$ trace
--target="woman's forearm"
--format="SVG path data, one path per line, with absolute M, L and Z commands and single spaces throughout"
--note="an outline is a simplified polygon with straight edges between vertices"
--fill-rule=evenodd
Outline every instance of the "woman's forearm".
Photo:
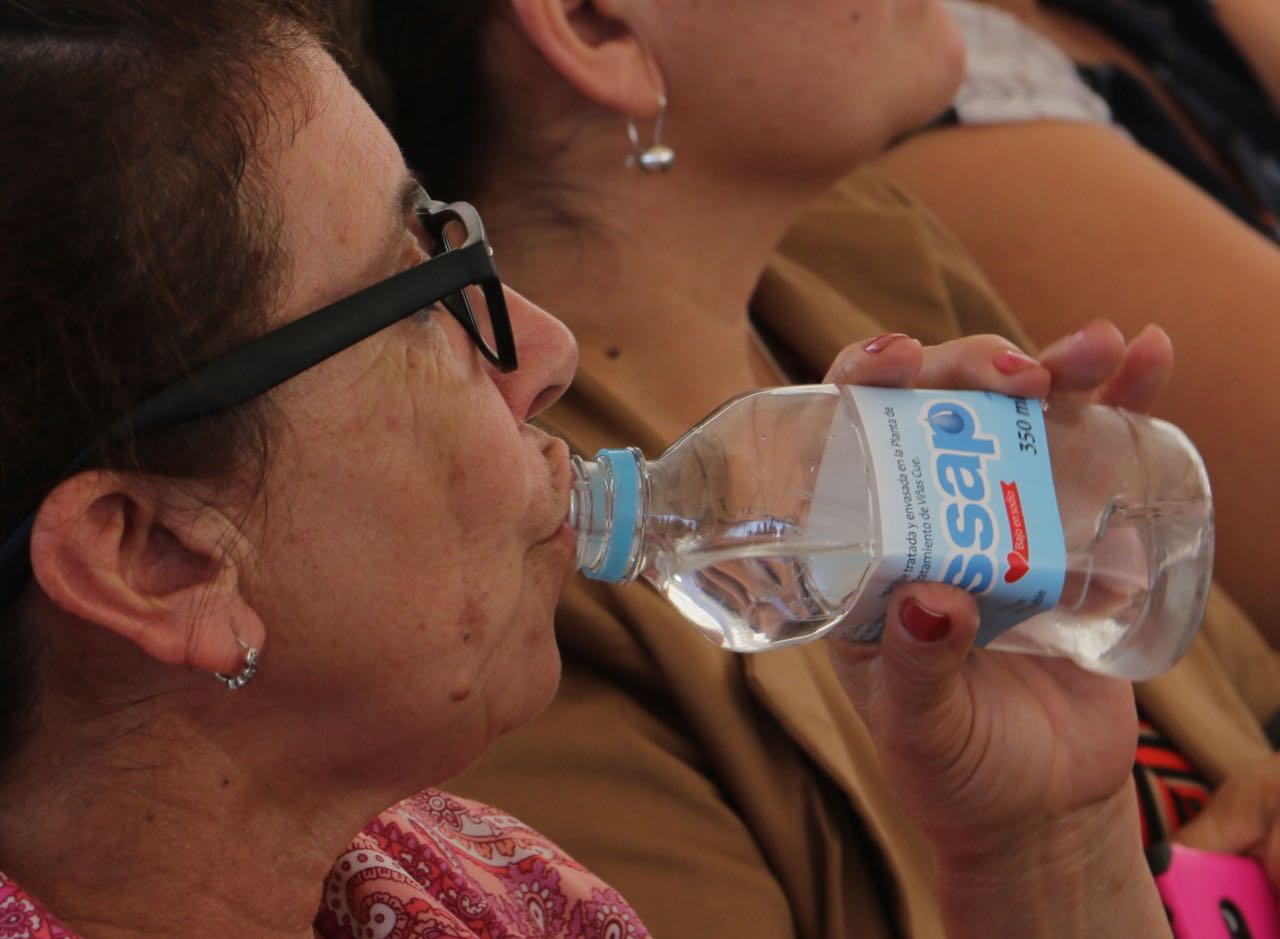
M 937 859 L 938 889 L 949 938 L 1003 936 L 1095 939 L 1170 936 L 1169 925 L 1142 852 L 1136 801 L 1130 785 L 1102 806 L 1089 808 L 995 854 L 976 855 L 966 851 L 940 852 Z

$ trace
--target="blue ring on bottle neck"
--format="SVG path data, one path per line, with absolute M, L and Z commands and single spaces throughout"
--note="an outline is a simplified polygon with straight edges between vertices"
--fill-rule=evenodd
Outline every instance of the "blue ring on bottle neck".
M 601 449 L 596 456 L 597 462 L 608 462 L 611 471 L 613 494 L 608 540 L 603 560 L 597 572 L 587 575 L 593 579 L 619 582 L 626 575 L 635 536 L 639 503 L 639 473 L 635 455 L 630 449 Z

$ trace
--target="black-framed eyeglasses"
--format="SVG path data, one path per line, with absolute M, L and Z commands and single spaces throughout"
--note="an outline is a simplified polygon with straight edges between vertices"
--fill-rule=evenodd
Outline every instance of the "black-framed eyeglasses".
M 117 420 L 106 435 L 107 441 L 216 414 L 247 402 L 406 317 L 439 303 L 458 321 L 484 357 L 504 373 L 517 369 L 517 354 L 501 281 L 478 213 L 469 203 L 441 203 L 420 192 L 417 207 L 418 220 L 431 240 L 430 257 L 419 264 L 258 337 L 154 393 Z M 12 601 L 31 575 L 29 543 L 38 505 L 0 545 L 0 607 Z M 89 466 L 94 450 L 86 449 L 59 476 L 64 479 Z

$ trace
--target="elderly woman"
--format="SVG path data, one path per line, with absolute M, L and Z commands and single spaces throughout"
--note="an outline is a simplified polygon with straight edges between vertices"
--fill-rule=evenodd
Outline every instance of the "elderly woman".
M 430 0 L 356 0 L 366 50 L 352 65 L 430 185 L 481 205 L 511 281 L 566 319 L 581 343 L 581 367 L 573 388 L 546 418 L 583 452 L 635 443 L 655 455 L 719 402 L 752 387 L 819 377 L 843 345 L 866 340 L 845 362 L 887 361 L 915 351 L 901 331 L 942 339 L 963 332 L 1022 333 L 969 261 L 931 218 L 879 176 L 850 170 L 947 105 L 961 72 L 961 43 L 939 0 L 810 0 L 804 3 L 565 3 L 555 0 L 453 3 Z M 817 938 L 943 934 L 948 913 L 936 876 L 938 851 L 896 771 L 900 740 L 951 739 L 947 720 L 914 727 L 877 752 L 867 722 L 850 706 L 823 649 L 809 646 L 753 657 L 732 656 L 708 645 L 648 586 L 574 585 L 561 604 L 556 627 L 565 659 L 564 692 L 534 724 L 504 740 L 454 787 L 519 812 L 621 888 L 658 934 Z M 1262 724 L 1280 705 L 1280 667 L 1247 621 L 1217 594 L 1205 638 L 1174 676 L 1140 689 L 1145 749 L 1178 766 L 1176 800 L 1156 771 L 1138 767 L 1144 835 L 1161 838 L 1221 781 L 1268 755 Z M 1039 367 L 1007 342 L 988 340 L 967 382 L 1010 381 Z M 1086 350 L 1118 362 L 1125 344 L 1115 329 L 1093 323 L 1040 357 L 1050 365 Z M 1137 357 L 1164 355 L 1163 334 L 1133 329 Z
M 638 924 L 623 902 L 541 840 L 503 816 L 431 794 L 379 811 L 466 766 L 494 737 L 536 714 L 554 690 L 559 669 L 550 626 L 555 597 L 574 560 L 565 525 L 566 448 L 526 422 L 570 381 L 577 352 L 565 327 L 517 296 L 503 297 L 475 213 L 430 201 L 407 172 L 391 138 L 286 5 L 226 0 L 196 8 L 104 1 L 75 4 L 14 2 L 0 6 L 4 104 L 2 379 L 4 563 L 0 922 L 5 936 L 311 936 L 371 935 L 375 923 L 469 935 L 483 925 L 560 936 L 568 920 Z M 471 284 L 472 307 L 435 302 Z M 457 228 L 460 239 L 446 252 L 441 232 Z
M 567 448 L 527 422 L 562 392 L 574 368 L 574 341 L 558 322 L 500 285 L 475 211 L 430 200 L 408 174 L 393 142 L 287 3 L 224 0 L 174 12 L 168 3 L 0 3 L 5 80 L 0 265 L 3 565 L 3 776 L 0 782 L 0 917 L 5 937 L 228 936 L 645 936 L 644 927 L 617 894 L 512 818 L 429 791 L 544 706 L 557 681 L 552 605 L 574 562 L 566 517 Z M 887 739 L 886 764 L 936 843 L 940 889 L 956 934 L 987 933 L 991 903 L 1020 935 L 1051 935 L 1064 915 L 1087 933 L 1156 934 L 1164 920 L 1136 845 L 1136 811 L 1125 789 L 1133 705 L 1128 687 L 1057 662 L 983 655 L 967 660 L 977 618 L 969 595 L 935 586 L 896 597 L 883 652 L 841 651 L 844 677 Z M 884 382 L 986 379 L 993 344 L 978 340 L 924 353 L 911 341 L 876 355 L 852 348 L 834 377 Z M 1146 365 L 1130 358 L 1103 390 L 1128 402 L 1168 367 L 1159 355 Z M 1051 374 L 1035 364 L 990 384 L 1010 392 L 1045 393 Z M 1117 363 L 1082 354 L 1059 369 L 1108 373 Z M 945 717 L 946 737 L 916 732 Z

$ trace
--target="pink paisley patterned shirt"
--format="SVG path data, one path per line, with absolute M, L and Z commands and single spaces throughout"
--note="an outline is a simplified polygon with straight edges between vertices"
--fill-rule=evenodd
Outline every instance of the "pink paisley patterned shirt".
M 323 939 L 397 939 L 411 937 L 454 939 L 645 939 L 649 936 L 635 912 L 612 890 L 539 834 L 502 812 L 431 789 L 390 809 L 375 818 L 336 861 L 326 881 L 314 929 Z M 82 939 L 10 879 L 0 872 L 0 939 Z

